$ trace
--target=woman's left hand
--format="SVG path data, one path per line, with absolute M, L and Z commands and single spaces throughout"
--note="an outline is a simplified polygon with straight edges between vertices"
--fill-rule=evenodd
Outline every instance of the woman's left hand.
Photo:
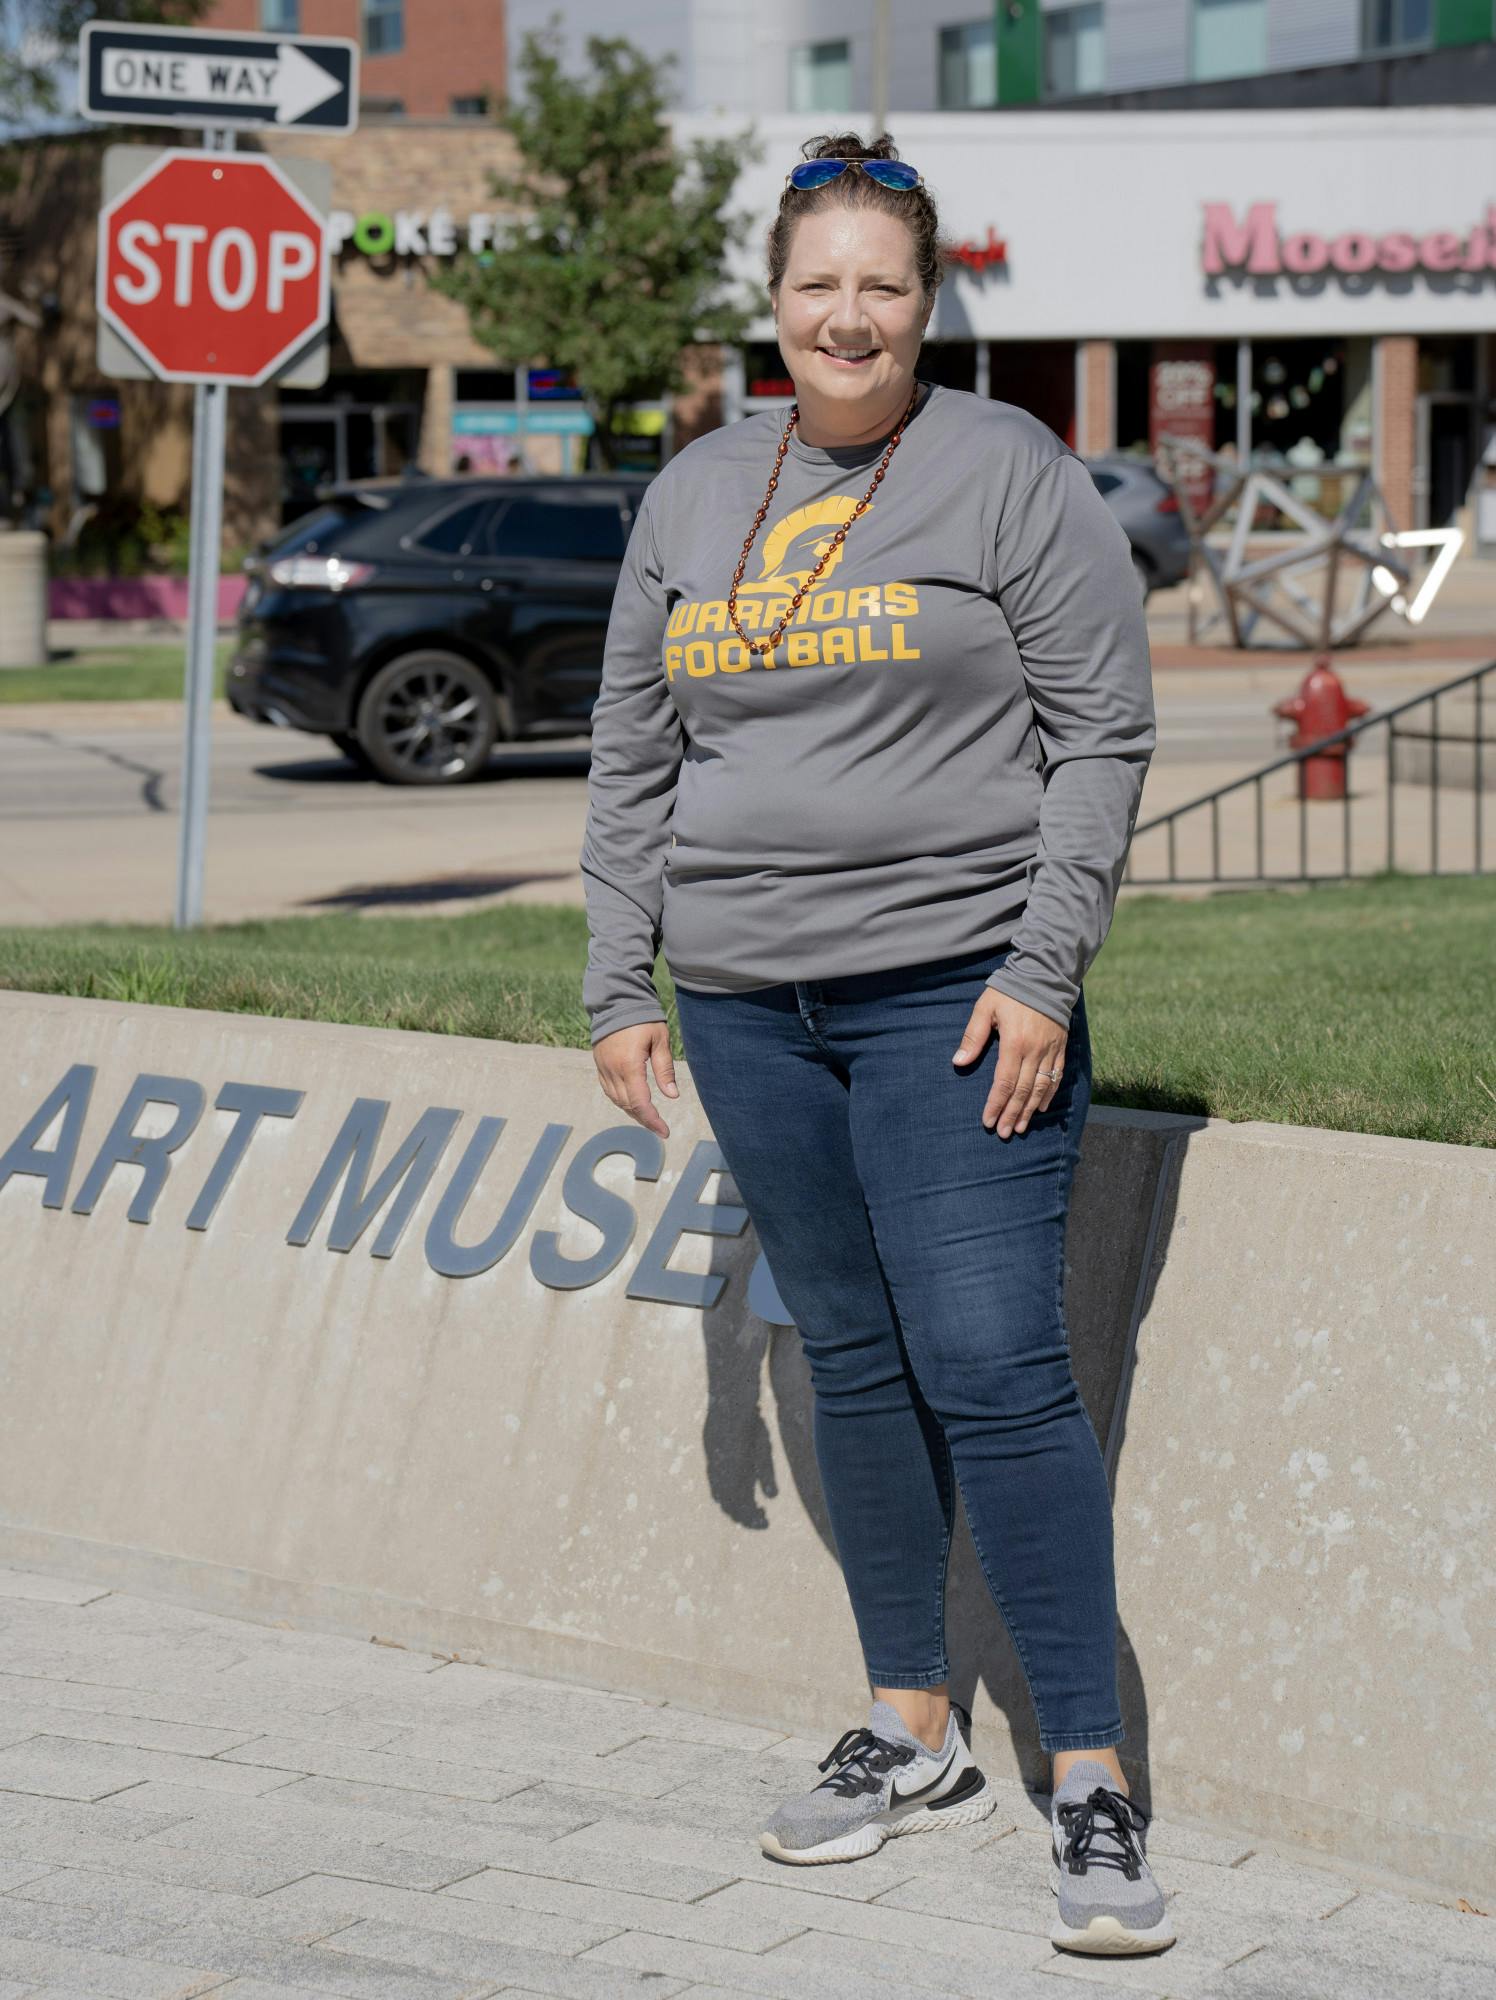
M 983 1051 L 992 1032 L 998 1035 L 998 1062 L 982 1118 L 983 1125 L 1005 1139 L 1026 1130 L 1032 1116 L 1047 1109 L 1062 1079 L 1068 1035 L 1052 1018 L 994 989 L 985 986 L 978 998 L 953 1062 L 967 1068 Z

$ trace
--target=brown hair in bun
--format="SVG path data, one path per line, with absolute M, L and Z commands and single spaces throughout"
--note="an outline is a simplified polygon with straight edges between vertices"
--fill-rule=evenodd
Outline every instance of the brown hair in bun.
M 802 217 L 836 206 L 877 208 L 903 221 L 911 231 L 918 274 L 926 299 L 932 301 L 945 274 L 936 205 L 924 184 L 906 192 L 885 187 L 865 174 L 848 172 L 817 189 L 801 190 L 787 184 L 781 195 L 778 212 L 767 233 L 766 246 L 769 290 L 777 290 L 786 268 L 794 227 Z M 897 160 L 900 154 L 887 132 L 866 145 L 855 132 L 811 138 L 801 146 L 802 159 Z

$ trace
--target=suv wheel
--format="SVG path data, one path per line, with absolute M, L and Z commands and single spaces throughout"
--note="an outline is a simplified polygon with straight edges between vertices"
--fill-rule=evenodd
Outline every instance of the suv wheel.
M 388 782 L 415 785 L 456 784 L 474 777 L 485 767 L 497 733 L 497 707 L 494 691 L 483 673 L 460 656 L 432 649 L 400 656 L 378 671 L 367 686 L 358 705 L 355 732 L 373 772 Z

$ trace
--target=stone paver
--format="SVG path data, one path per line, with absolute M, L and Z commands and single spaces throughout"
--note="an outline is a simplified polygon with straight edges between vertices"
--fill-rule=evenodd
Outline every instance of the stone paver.
M 1181 1935 L 1170 1953 L 1131 1961 L 1083 1959 L 1054 1952 L 1045 1802 L 1005 1782 L 990 1820 L 839 1868 L 785 1869 L 759 1852 L 757 1827 L 782 1795 L 812 1782 L 824 1745 L 630 1695 L 581 1688 L 383 1644 L 209 1615 L 37 1571 L 0 1567 L 0 2000 L 306 2000 L 485 2000 L 491 1995 L 680 1996 L 690 2000 L 891 2000 L 895 1994 L 1062 2000 L 1067 1987 L 1176 2000 L 1452 2000 L 1496 1991 L 1496 1918 L 1361 1886 L 1352 1873 L 1290 1861 L 1231 1831 L 1157 1820 L 1152 1850 Z

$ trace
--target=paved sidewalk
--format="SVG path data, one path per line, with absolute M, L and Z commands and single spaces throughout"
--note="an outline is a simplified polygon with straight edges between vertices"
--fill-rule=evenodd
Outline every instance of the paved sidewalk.
M 543 1680 L 388 1645 L 202 1614 L 38 1572 L 0 1572 L 0 2000 L 92 1995 L 145 2000 L 209 1993 L 246 2000 L 315 1992 L 361 2000 L 456 2000 L 501 1993 L 873 2000 L 924 1992 L 1006 2000 L 1059 2000 L 1066 1981 L 1184 2000 L 1370 2000 L 1417 1991 L 1420 2000 L 1468 2000 L 1496 1989 L 1496 1920 L 1359 1887 L 1352 1875 L 1283 1861 L 1242 1838 L 1156 1821 L 1152 1845 L 1182 1940 L 1161 1957 L 1115 1962 L 1064 1957 L 1050 1947 L 1046 1802 L 1006 1784 L 990 1821 L 927 1841 L 894 1842 L 858 1864 L 795 1871 L 760 1855 L 756 1829 L 777 1799 L 814 1781 L 824 1745 L 654 1702 Z

